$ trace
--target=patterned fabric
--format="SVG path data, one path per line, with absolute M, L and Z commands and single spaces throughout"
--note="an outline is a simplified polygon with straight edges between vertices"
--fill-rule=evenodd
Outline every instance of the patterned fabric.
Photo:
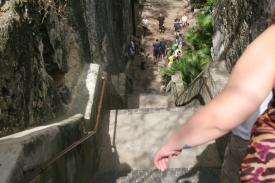
M 270 102 L 268 108 L 258 119 L 254 125 L 252 129 L 251 141 L 248 146 L 248 150 L 247 154 L 242 162 L 241 167 L 241 172 L 240 179 L 241 183 L 275 183 L 275 98 L 273 93 L 273 98 Z

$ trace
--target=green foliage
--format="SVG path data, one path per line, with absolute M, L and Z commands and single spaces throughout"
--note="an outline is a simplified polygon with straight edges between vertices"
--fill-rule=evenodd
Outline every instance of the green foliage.
M 192 2 L 192 6 L 196 9 L 207 10 L 211 9 L 209 10 L 213 10 L 217 3 L 217 0 L 208 0 L 204 3 L 197 2 L 193 3 Z
M 209 50 L 205 47 L 198 50 L 190 49 L 185 50 L 183 54 L 185 55 L 179 60 L 180 61 L 174 62 L 172 66 L 168 68 L 164 68 L 162 71 L 165 77 L 170 76 L 179 71 L 181 72 L 183 77 L 183 81 L 186 86 L 189 84 L 196 78 L 198 74 L 202 72 L 205 67 L 210 59 L 210 54 Z
M 210 10 L 206 13 L 196 15 L 197 24 L 198 26 L 191 32 L 185 32 L 185 40 L 188 46 L 183 52 L 182 58 L 178 61 L 173 63 L 171 67 L 163 69 L 162 71 L 167 80 L 170 76 L 179 71 L 182 73 L 183 81 L 186 86 L 192 82 L 198 75 L 200 73 L 204 70 L 208 63 L 211 59 L 211 53 L 210 49 L 212 45 L 213 23 L 213 19 Z M 213 5 L 216 3 L 216 0 L 208 0 L 206 4 Z
M 211 6 L 209 7 L 214 8 L 216 6 L 217 0 L 206 0 L 208 1 L 204 4 L 207 6 Z
M 213 25 L 212 16 L 210 15 L 201 15 L 197 16 L 197 22 L 201 31 L 208 36 L 211 36 L 212 35 Z

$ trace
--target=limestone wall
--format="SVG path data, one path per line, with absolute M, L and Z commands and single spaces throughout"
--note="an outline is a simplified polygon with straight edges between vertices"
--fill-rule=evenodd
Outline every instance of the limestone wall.
M 52 182 L 81 183 L 87 183 L 97 170 L 99 158 L 99 153 L 98 148 L 100 139 L 97 133 L 82 144 L 62 157 L 52 164 L 49 164 L 49 162 L 67 148 L 80 139 L 86 136 L 88 131 L 94 130 L 96 121 L 100 95 L 102 82 L 99 65 L 94 64 L 90 64 L 84 82 L 78 85 L 80 95 L 84 95 L 78 100 L 86 102 L 74 103 L 79 113 L 64 120 L 60 120 L 50 125 L 42 126 L 11 135 L 0 139 L 0 183 L 7 183 L 27 182 L 38 183 Z M 102 105 L 102 109 L 106 108 L 108 101 L 104 100 Z M 34 179 L 29 179 L 34 175 L 39 175 Z M 85 88 L 88 92 L 80 90 Z M 40 174 L 36 173 L 45 170 Z M 103 115 L 104 109 L 100 115 Z M 104 98 L 107 98 L 106 93 Z
M 221 60 L 225 59 L 227 62 L 228 68 L 230 71 L 237 60 L 248 44 L 258 36 L 268 25 L 266 21 L 271 11 L 274 6 L 275 2 L 274 0 L 253 1 L 243 0 L 217 0 L 217 6 L 214 13 L 215 19 L 214 23 L 215 29 L 215 33 L 213 41 L 214 49 L 214 60 Z
M 103 69 L 113 74 L 117 74 L 123 71 L 123 59 L 125 59 L 125 49 L 127 42 L 128 36 L 132 31 L 131 8 L 132 1 L 124 0 L 68 0 L 64 11 L 49 13 L 45 15 L 37 3 L 41 1 L 25 0 L 8 0 L 1 6 L 0 27 L 0 137 L 10 134 L 32 127 L 44 124 L 56 118 L 64 116 L 72 115 L 71 110 L 74 106 L 74 100 L 78 95 L 76 87 L 84 79 L 80 77 L 87 71 L 87 63 L 97 63 L 103 66 Z

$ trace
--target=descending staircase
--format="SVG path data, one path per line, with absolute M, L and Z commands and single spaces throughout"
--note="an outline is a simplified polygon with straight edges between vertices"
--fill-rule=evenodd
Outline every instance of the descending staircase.
M 92 181 L 94 183 L 171 183 L 175 182 L 184 183 L 214 183 L 219 182 L 219 175 L 221 164 L 220 156 L 217 150 L 216 143 L 214 142 L 191 149 L 185 150 L 176 158 L 171 160 L 167 171 L 163 172 L 157 171 L 153 165 L 153 158 L 154 154 L 163 143 L 172 131 L 178 127 L 197 109 L 198 105 L 196 102 L 191 105 L 179 108 L 173 108 L 174 102 L 168 96 L 164 94 L 164 88 L 161 86 L 162 78 L 160 70 L 164 65 L 160 62 L 155 65 L 151 54 L 152 46 L 152 42 L 157 38 L 163 38 L 168 41 L 173 42 L 175 38 L 173 31 L 167 30 L 165 34 L 158 34 L 158 24 L 154 24 L 153 19 L 149 29 L 154 33 L 145 37 L 142 41 L 142 48 L 146 51 L 135 58 L 135 60 L 126 66 L 126 74 L 129 80 L 132 85 L 131 92 L 127 93 L 128 103 L 128 110 L 113 110 L 108 112 L 105 116 L 103 122 L 103 127 L 101 133 L 102 146 L 100 148 L 101 156 L 99 168 L 99 172 L 95 175 Z M 190 0 L 162 0 L 158 2 L 152 1 L 147 1 L 146 6 L 143 7 L 141 16 L 145 15 L 150 18 L 155 17 L 160 13 L 166 13 L 165 25 L 172 25 L 175 17 L 180 16 L 184 12 L 188 14 L 191 11 Z M 224 75 L 226 75 L 223 64 L 218 63 L 208 71 L 212 74 L 215 85 L 208 83 L 213 95 L 216 95 L 224 85 Z M 145 70 L 140 68 L 141 61 L 145 63 Z M 190 24 L 195 21 L 190 20 Z
M 170 99 L 156 92 L 152 92 L 148 93 L 143 90 L 138 91 L 141 87 L 137 83 L 143 80 L 142 73 L 138 73 L 140 77 L 134 81 L 136 87 L 129 97 L 132 102 L 135 97 L 139 99 L 136 105 L 137 109 L 119 110 L 113 110 L 108 112 L 105 116 L 103 122 L 103 128 L 101 132 L 102 139 L 101 155 L 99 171 L 94 177 L 92 181 L 94 183 L 177 183 L 218 183 L 221 166 L 220 154 L 218 152 L 216 143 L 214 142 L 183 151 L 177 158 L 171 160 L 169 164 L 169 168 L 166 172 L 161 172 L 155 169 L 153 165 L 153 155 L 164 142 L 171 132 L 178 127 L 198 108 L 199 104 L 195 103 L 182 107 L 170 107 Z M 210 69 L 213 84 L 209 83 L 210 88 L 213 94 L 217 95 L 224 86 L 226 82 L 228 74 L 226 71 L 225 62 L 217 62 L 212 65 Z M 140 93 L 136 96 L 134 92 Z
M 184 168 L 170 169 L 164 172 L 160 172 L 155 170 L 134 170 L 130 172 L 121 172 L 117 171 L 100 173 L 95 177 L 94 182 L 99 183 L 192 183 L 196 182 L 203 183 L 219 183 L 219 176 L 220 168 L 214 168 L 198 167 L 200 168 L 188 169 Z
M 179 108 L 152 108 L 121 110 L 113 110 L 106 114 L 103 125 L 103 129 L 101 133 L 102 137 L 101 157 L 99 171 L 92 182 L 97 183 L 154 183 L 152 182 L 161 183 L 186 182 L 191 183 L 195 182 L 206 183 L 212 183 L 219 182 L 219 172 L 221 164 L 217 150 L 214 142 L 184 151 L 178 157 L 171 160 L 168 171 L 161 172 L 153 168 L 153 156 L 156 151 L 163 143 L 169 134 L 190 116 L 196 110 L 196 106 L 187 106 Z

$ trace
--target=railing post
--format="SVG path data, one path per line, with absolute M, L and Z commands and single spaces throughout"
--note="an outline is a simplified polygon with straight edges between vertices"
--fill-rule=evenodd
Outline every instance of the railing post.
M 209 94 L 211 101 L 214 97 L 210 89 L 210 88 L 207 83 L 207 77 L 204 73 L 202 76 L 203 84 L 205 85 L 207 92 Z

